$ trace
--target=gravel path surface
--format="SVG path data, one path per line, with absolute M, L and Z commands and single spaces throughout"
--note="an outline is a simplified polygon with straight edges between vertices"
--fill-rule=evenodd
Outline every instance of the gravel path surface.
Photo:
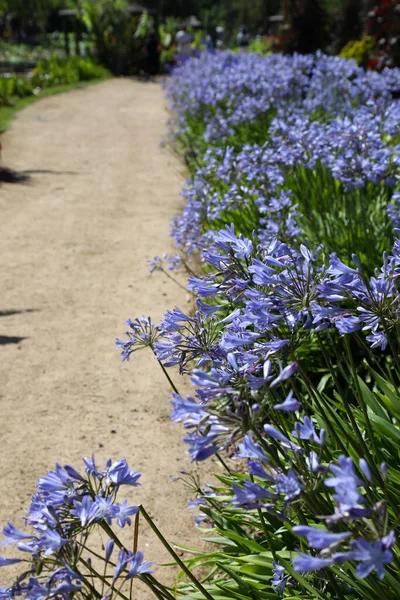
M 146 351 L 138 354 L 128 363 L 121 363 L 113 339 L 123 334 L 125 318 L 149 314 L 158 321 L 167 308 L 186 305 L 185 293 L 161 275 L 149 276 L 146 259 L 170 250 L 169 221 L 179 210 L 183 167 L 172 154 L 159 148 L 167 117 L 160 85 L 120 79 L 38 101 L 19 114 L 2 140 L 4 164 L 31 177 L 25 184 L 3 184 L 0 188 L 0 341 L 1 475 L 0 525 L 19 516 L 26 510 L 37 479 L 57 462 L 79 465 L 81 456 L 95 454 L 99 464 L 107 458 L 127 458 L 130 465 L 143 473 L 141 490 L 126 497 L 143 501 L 169 538 L 192 546 L 197 540 L 193 527 L 193 515 L 186 510 L 188 491 L 179 483 L 172 483 L 169 477 L 182 469 L 191 469 L 181 441 L 183 430 L 169 421 L 169 387 L 155 361 Z M 144 526 L 141 546 L 148 560 L 165 559 L 159 544 Z

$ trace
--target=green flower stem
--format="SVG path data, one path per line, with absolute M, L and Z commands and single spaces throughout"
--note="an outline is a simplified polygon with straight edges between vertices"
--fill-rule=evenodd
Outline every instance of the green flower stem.
M 231 471 L 228 466 L 224 461 L 220 455 L 221 454 L 217 453 L 215 455 L 218 460 L 223 467 L 224 467 L 228 474 L 231 474 Z
M 301 364 L 298 362 L 298 369 L 301 376 L 304 382 L 308 392 L 318 405 L 320 411 L 321 411 L 323 415 L 325 411 L 328 412 L 333 421 L 327 420 L 327 424 L 330 432 L 338 445 L 345 454 L 348 453 L 342 441 L 337 433 L 335 428 L 332 424 L 332 422 L 338 423 L 336 416 L 329 405 L 322 397 L 315 388 L 305 372 L 302 368 Z M 346 439 L 346 433 L 347 432 L 343 431 L 345 435 L 344 439 Z
M 155 587 L 151 581 L 146 581 L 146 585 L 149 587 L 152 592 L 158 599 L 159 600 L 165 600 L 165 596 Z M 144 577 L 142 580 L 144 581 Z
M 153 531 L 167 550 L 169 552 L 176 562 L 188 577 L 197 588 L 204 596 L 208 600 L 213 600 L 212 596 L 209 593 L 191 572 L 170 545 L 164 537 L 156 526 L 151 518 L 141 504 L 140 509 L 141 513 Z
M 162 363 L 157 357 L 153 347 L 151 347 L 152 350 L 157 359 L 158 362 L 161 368 L 171 387 L 176 394 L 180 394 L 179 393 L 175 385 L 169 375 L 167 371 Z M 219 461 L 228 473 L 230 473 L 231 472 L 229 468 L 226 464 L 221 457 L 219 453 L 217 453 L 216 456 Z
M 139 528 L 140 514 L 139 510 L 135 516 L 134 529 L 133 548 L 133 552 L 136 553 L 138 548 Z
M 151 574 L 143 574 L 142 578 L 150 581 L 154 587 L 158 588 L 160 593 L 168 600 L 175 600 L 174 596 L 170 593 L 167 587 L 162 584 Z
M 105 521 L 100 521 L 99 524 L 108 535 L 110 537 L 111 537 L 119 549 L 125 548 L 124 546 L 112 529 Z
M 165 275 L 179 287 L 185 291 L 186 293 L 190 294 L 195 297 L 196 295 L 195 293 L 187 289 L 187 287 L 183 285 L 176 279 L 163 269 L 162 270 L 163 274 Z
M 301 574 L 296 572 L 291 566 L 288 562 L 287 562 L 281 558 L 278 559 L 280 563 L 291 576 L 294 579 L 311 594 L 311 595 L 319 600 L 328 600 L 328 597 L 323 594 L 313 587 Z
M 380 450 L 377 446 L 373 430 L 372 429 L 366 405 L 361 392 L 356 369 L 348 338 L 349 337 L 345 336 L 345 345 L 349 360 L 357 398 L 365 419 L 367 429 L 375 456 L 378 457 L 378 461 L 382 462 L 382 456 Z M 355 421 L 351 409 L 345 401 L 345 407 L 352 422 Z M 382 479 L 378 470 L 375 466 L 375 461 L 372 466 L 377 475 L 379 481 L 382 485 Z M 356 434 L 364 441 L 357 428 Z M 366 447 L 366 456 L 370 455 Z
M 161 361 L 157 358 L 156 354 L 153 348 L 152 349 L 152 350 L 157 359 L 158 362 L 161 368 L 171 387 L 176 394 L 180 394 L 179 393 L 175 385 L 170 377 Z
M 94 575 L 95 575 L 98 580 L 104 583 L 105 582 L 109 587 L 109 582 L 98 573 L 95 569 L 93 569 L 95 568 L 82 558 L 80 558 L 79 561 Z M 117 593 L 123 600 L 131 600 L 121 592 L 112 586 L 113 591 Z M 100 593 L 92 586 L 90 586 L 92 590 L 95 594 L 97 598 L 101 598 L 102 597 Z
M 274 558 L 275 562 L 278 562 L 278 558 L 275 550 L 272 543 L 271 537 L 269 532 L 268 527 L 261 509 L 259 507 L 257 510 L 259 516 L 263 531 L 266 537 L 267 542 L 270 550 Z

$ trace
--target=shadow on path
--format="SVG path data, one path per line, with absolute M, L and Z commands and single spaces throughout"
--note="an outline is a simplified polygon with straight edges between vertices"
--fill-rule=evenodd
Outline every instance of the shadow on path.
M 45 174 L 66 175 L 75 175 L 80 173 L 77 171 L 63 171 L 57 170 L 37 169 L 35 170 L 33 169 L 29 170 L 25 170 L 21 173 L 29 175 L 34 174 Z
M 19 314 L 30 313 L 39 311 L 39 309 L 31 308 L 29 309 L 24 309 L 20 310 L 14 309 L 4 310 L 0 310 L 0 317 L 5 317 L 14 315 Z
M 28 339 L 26 337 L 10 336 L 4 336 L 0 335 L 0 345 L 17 344 L 26 339 Z
M 80 173 L 77 171 L 62 171 L 58 170 L 38 169 L 30 169 L 19 172 L 10 168 L 6 167 L 0 167 L 0 183 L 21 184 L 28 183 L 31 179 L 31 175 L 38 174 L 68 175 L 77 175 Z
M 30 176 L 24 172 L 18 172 L 12 169 L 5 167 L 0 167 L 0 182 L 9 183 L 26 183 L 30 180 Z

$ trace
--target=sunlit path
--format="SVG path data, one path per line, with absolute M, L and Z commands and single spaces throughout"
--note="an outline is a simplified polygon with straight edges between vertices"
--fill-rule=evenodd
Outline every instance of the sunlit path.
M 146 259 L 170 250 L 169 219 L 179 211 L 183 167 L 171 153 L 160 149 L 159 142 L 165 134 L 166 114 L 161 86 L 125 80 L 111 80 L 100 85 L 39 101 L 20 113 L 2 142 L 4 162 L 11 168 L 30 177 L 27 183 L 5 184 L 0 187 L 1 302 L 0 307 L 0 389 L 2 441 L 0 467 L 7 492 L 2 494 L 0 524 L 17 517 L 28 505 L 37 477 L 45 473 L 56 462 L 78 465 L 81 457 L 95 453 L 100 463 L 109 456 L 115 459 L 126 457 L 131 466 L 143 472 L 141 495 L 170 539 L 189 543 L 193 535 L 192 515 L 186 511 L 187 491 L 168 477 L 189 466 L 181 443 L 182 429 L 169 421 L 169 388 L 152 357 L 144 352 L 123 365 L 114 346 L 115 337 L 123 334 L 125 318 L 149 314 L 157 321 L 168 306 L 185 305 L 185 293 L 159 276 L 149 277 Z M 147 533 L 143 549 L 150 559 L 160 558 L 157 545 Z

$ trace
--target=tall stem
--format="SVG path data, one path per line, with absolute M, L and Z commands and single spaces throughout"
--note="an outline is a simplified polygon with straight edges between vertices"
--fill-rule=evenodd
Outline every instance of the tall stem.
M 185 564 L 180 558 L 167 541 L 161 533 L 155 524 L 142 505 L 140 507 L 140 511 L 143 516 L 153 531 L 170 554 L 188 577 L 197 588 L 204 596 L 208 600 L 213 600 L 212 596 L 209 593 L 191 572 Z
M 360 387 L 357 373 L 348 338 L 349 337 L 345 336 L 345 344 L 351 368 L 357 398 L 360 406 L 364 415 L 365 420 L 368 433 L 375 455 L 376 456 L 382 458 L 381 453 L 378 449 L 373 431 L 371 425 L 367 409 Z M 348 414 L 353 423 L 354 418 L 350 409 Z M 374 469 L 377 473 L 379 479 L 381 480 L 380 474 L 373 464 Z M 366 456 L 368 456 L 368 449 L 366 448 L 367 452 Z M 356 432 L 354 433 L 358 434 L 358 427 Z
M 175 385 L 170 377 L 161 361 L 158 358 L 152 346 L 151 348 L 161 368 L 171 387 L 175 393 L 179 395 L 179 393 Z

